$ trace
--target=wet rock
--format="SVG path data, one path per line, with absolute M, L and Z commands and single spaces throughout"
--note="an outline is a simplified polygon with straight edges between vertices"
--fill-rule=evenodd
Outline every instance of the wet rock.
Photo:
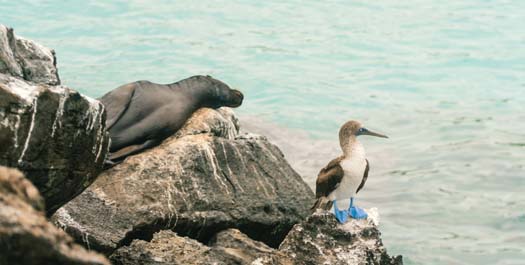
M 24 178 L 20 171 L 3 167 L 0 167 L 0 264 L 110 264 L 103 256 L 86 250 L 73 242 L 72 238 L 63 231 L 57 228 L 46 220 L 43 210 L 43 199 L 31 182 Z
M 88 189 L 57 212 L 53 219 L 79 241 L 87 238 L 92 248 L 108 253 L 121 246 L 129 245 L 133 239 L 150 240 L 155 231 L 170 229 L 182 236 L 188 236 L 205 243 L 216 233 L 227 228 L 237 228 L 252 238 L 277 247 L 292 226 L 305 218 L 313 201 L 313 193 L 286 161 L 278 148 L 261 136 L 239 136 L 237 121 L 230 109 L 224 108 L 219 110 L 201 109 L 195 113 L 177 135 L 167 139 L 159 146 L 137 155 L 129 157 L 122 163 L 102 173 Z
M 377 209 L 368 210 L 370 218 L 363 220 L 350 219 L 346 224 L 339 224 L 331 213 L 323 212 L 319 212 L 312 215 L 303 222 L 294 226 L 293 228 L 279 247 L 280 252 L 292 258 L 296 264 L 362 264 L 393 265 L 402 264 L 402 256 L 391 257 L 387 254 L 386 249 L 383 245 L 377 225 L 378 220 Z M 273 264 L 262 261 L 259 264 Z
M 40 83 L 51 85 L 59 85 L 60 81 L 56 65 L 56 59 L 54 51 L 35 42 L 16 36 L 12 29 L 0 24 L 0 73 L 11 75 L 31 82 Z
M 48 85 L 59 83 L 51 50 L 30 41 L 14 37 L 12 31 L 0 25 L 0 165 L 15 167 L 23 171 L 28 179 L 37 187 L 44 198 L 48 215 L 51 215 L 54 211 L 81 192 L 92 183 L 101 170 L 108 150 L 109 139 L 105 127 L 105 111 L 102 104 L 64 86 Z

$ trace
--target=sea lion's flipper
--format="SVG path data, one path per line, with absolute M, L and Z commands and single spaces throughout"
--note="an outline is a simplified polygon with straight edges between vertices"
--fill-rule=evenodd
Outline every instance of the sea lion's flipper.
M 114 167 L 114 166 L 119 164 L 122 163 L 123 159 L 122 161 L 115 161 L 117 162 L 108 159 L 107 158 L 104 162 L 103 168 L 104 170 Z
M 99 99 L 105 107 L 107 115 L 106 122 L 106 127 L 108 131 L 113 126 L 121 118 L 128 108 L 135 92 L 136 84 L 132 83 L 120 87 L 106 94 Z
M 141 152 L 152 147 L 157 146 L 162 141 L 158 139 L 150 139 L 152 140 L 148 140 L 142 144 L 138 145 L 133 145 L 125 147 L 117 151 L 110 154 L 108 159 L 114 163 L 124 160 L 127 157 Z

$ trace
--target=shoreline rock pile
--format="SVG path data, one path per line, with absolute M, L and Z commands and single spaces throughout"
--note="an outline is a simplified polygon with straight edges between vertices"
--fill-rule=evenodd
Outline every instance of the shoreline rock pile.
M 16 171 L 0 168 L 0 264 L 110 264 L 134 264 L 402 264 L 402 257 L 389 257 L 381 241 L 380 233 L 374 220 L 352 220 L 343 225 L 338 224 L 330 213 L 310 213 L 309 209 L 314 200 L 313 192 L 288 163 L 279 149 L 262 136 L 239 133 L 239 122 L 230 108 L 201 109 L 194 113 L 181 130 L 156 147 L 125 159 L 121 164 L 102 172 L 103 162 L 107 154 L 109 142 L 105 126 L 105 112 L 102 104 L 60 84 L 53 51 L 30 41 L 16 37 L 12 30 L 0 25 L 0 165 L 18 168 L 26 175 L 27 179 Z M 46 219 L 43 202 L 51 219 L 53 224 Z

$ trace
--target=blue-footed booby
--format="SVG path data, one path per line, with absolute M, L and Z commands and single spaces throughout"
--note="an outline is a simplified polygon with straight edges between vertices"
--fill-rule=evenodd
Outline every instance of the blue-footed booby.
M 349 216 L 356 219 L 368 218 L 364 210 L 353 205 L 354 196 L 363 188 L 368 176 L 369 168 L 369 163 L 365 155 L 365 151 L 361 143 L 357 140 L 357 136 L 364 135 L 369 135 L 378 137 L 389 138 L 385 135 L 373 132 L 365 128 L 359 122 L 351 120 L 345 123 L 339 131 L 339 140 L 343 155 L 337 158 L 332 160 L 319 172 L 316 183 L 316 196 L 317 200 L 312 209 L 322 208 L 326 210 L 330 209 L 333 203 L 335 216 L 340 223 L 345 223 Z M 336 202 L 350 199 L 350 204 L 348 210 L 340 210 Z

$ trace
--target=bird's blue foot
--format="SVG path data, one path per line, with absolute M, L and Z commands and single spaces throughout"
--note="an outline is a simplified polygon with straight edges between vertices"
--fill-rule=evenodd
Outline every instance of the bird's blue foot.
M 346 210 L 339 210 L 337 206 L 335 199 L 333 202 L 334 208 L 334 214 L 339 223 L 344 223 L 348 220 L 349 212 Z
M 353 206 L 349 208 L 348 212 L 350 217 L 354 218 L 355 219 L 365 219 L 369 216 L 368 215 L 362 208 L 358 208 L 358 207 Z
M 353 204 L 354 197 L 353 199 L 353 196 L 350 200 L 350 205 L 348 211 L 349 216 L 355 219 L 364 219 L 368 217 L 368 214 L 361 208 L 355 207 Z

